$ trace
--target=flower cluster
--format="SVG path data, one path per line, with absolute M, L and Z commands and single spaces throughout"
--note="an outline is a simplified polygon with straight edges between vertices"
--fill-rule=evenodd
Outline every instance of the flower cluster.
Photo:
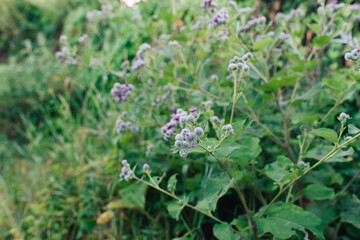
M 165 140 L 169 140 L 174 134 L 176 131 L 176 127 L 179 127 L 184 128 L 186 124 L 187 123 L 191 124 L 195 124 L 198 117 L 198 115 L 196 112 L 196 108 L 193 108 L 189 109 L 189 113 L 180 108 L 174 113 L 170 114 L 171 120 L 167 123 L 161 128 L 161 132 L 163 133 L 163 137 Z
M 186 157 L 188 154 L 188 149 L 190 148 L 194 148 L 198 146 L 198 143 L 197 138 L 201 138 L 204 134 L 204 130 L 200 127 L 196 127 L 193 132 L 187 128 L 183 128 L 180 134 L 175 135 L 175 144 L 174 142 L 175 147 L 180 148 L 179 155 L 182 157 Z
M 103 3 L 101 3 L 101 10 L 95 10 L 87 12 L 86 19 L 91 22 L 92 21 L 98 18 L 102 18 L 108 15 L 113 11 L 113 7 L 110 5 L 106 5 Z
M 251 20 L 248 21 L 245 25 L 241 26 L 238 27 L 237 31 L 240 32 L 245 32 L 254 27 L 262 24 L 266 23 L 266 18 L 263 16 L 258 17 L 252 16 Z
M 128 160 L 122 160 L 123 167 L 122 167 L 120 175 L 120 178 L 126 181 L 128 181 L 134 176 L 134 172 L 131 170 L 130 165 L 127 161 Z
M 170 96 L 172 94 L 171 89 L 171 84 L 166 84 L 168 85 L 165 85 L 163 89 L 164 89 L 165 92 L 162 94 L 156 96 L 155 102 L 152 102 L 152 107 L 159 109 L 162 104 L 161 103 L 167 100 Z
M 231 124 L 226 124 L 228 125 L 224 125 L 222 128 L 222 129 L 224 132 L 229 134 L 230 135 L 234 134 L 234 130 Z
M 59 39 L 60 43 L 64 44 L 67 43 L 68 39 L 66 35 L 61 35 Z
M 125 83 L 126 84 L 121 84 L 117 82 L 117 84 L 116 82 L 111 90 L 111 94 L 113 97 L 114 101 L 121 102 L 126 102 L 128 98 L 132 93 L 135 89 L 135 86 L 131 84 Z
M 120 119 L 116 121 L 116 127 L 117 127 L 116 131 L 118 134 L 122 134 L 123 133 L 127 130 L 131 130 L 130 131 L 135 133 L 139 131 L 139 128 L 133 124 L 129 121 L 125 122 L 122 120 Z
M 55 56 L 58 58 L 61 63 L 64 63 L 70 65 L 74 65 L 78 63 L 78 62 L 77 58 L 76 58 L 74 53 L 70 51 L 71 50 L 67 47 L 66 46 L 62 47 L 61 51 L 56 52 Z
M 146 154 L 145 152 L 146 156 L 150 156 L 153 152 L 154 146 L 153 144 L 149 144 L 148 146 L 147 144 L 146 150 Z
M 289 14 L 284 14 L 280 12 L 278 12 L 275 16 L 274 21 L 275 23 L 288 22 L 295 18 L 296 17 L 300 17 L 298 18 L 304 17 L 305 14 L 304 11 L 298 8 L 296 9 L 292 9 Z
M 357 60 L 360 58 L 360 48 L 356 48 L 358 49 L 354 49 L 350 52 L 347 52 L 344 57 L 346 61 L 352 60 L 356 61 Z
M 339 3 L 339 5 L 337 0 L 330 0 L 325 6 L 325 1 L 323 0 L 318 0 L 318 2 L 320 5 L 321 6 L 317 9 L 317 13 L 319 14 L 326 15 L 331 15 L 333 12 L 338 10 L 346 6 L 345 5 L 344 3 Z
M 86 34 L 84 34 L 80 37 L 79 37 L 78 41 L 80 44 L 83 43 L 88 39 L 88 35 Z
M 347 114 L 343 112 L 338 116 L 339 121 L 342 121 L 346 119 L 351 119 L 350 115 Z
M 180 49 L 181 46 L 178 41 L 169 41 L 168 44 L 168 46 L 173 47 L 179 47 Z
M 201 6 L 203 9 L 209 9 L 210 7 L 211 11 L 215 11 L 213 10 L 218 6 L 212 1 L 214 0 L 204 0 Z
M 241 57 L 235 56 L 230 60 L 228 67 L 228 71 L 233 72 L 233 71 L 242 70 L 246 73 L 250 72 L 249 71 L 249 67 L 246 63 L 249 59 L 253 58 L 253 55 L 249 52 Z
M 231 34 L 227 31 L 219 31 L 218 33 L 214 34 L 215 41 L 211 41 L 214 43 L 219 42 L 222 44 L 226 43 L 227 42 L 230 35 Z
M 145 43 L 141 45 L 140 46 L 136 54 L 135 60 L 133 60 L 131 68 L 132 71 L 136 71 L 143 67 L 145 64 L 144 59 L 143 61 L 144 53 L 147 51 L 152 47 L 149 44 Z
M 224 8 L 221 8 L 212 20 L 210 24 L 210 28 L 216 28 L 221 25 L 225 25 L 227 22 L 229 17 L 227 9 L 223 7 Z

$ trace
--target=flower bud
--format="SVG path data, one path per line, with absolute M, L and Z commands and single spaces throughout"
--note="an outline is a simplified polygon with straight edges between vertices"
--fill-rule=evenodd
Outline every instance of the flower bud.
M 204 130 L 200 127 L 198 127 L 194 129 L 194 132 L 196 136 L 201 137 L 204 135 Z
M 182 149 L 179 151 L 179 155 L 182 157 L 186 157 L 188 155 L 188 151 L 186 149 Z

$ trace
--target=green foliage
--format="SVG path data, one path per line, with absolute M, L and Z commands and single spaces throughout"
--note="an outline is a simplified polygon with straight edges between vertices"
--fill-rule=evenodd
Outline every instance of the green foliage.
M 307 238 L 308 234 L 305 230 L 309 230 L 314 233 L 317 237 L 321 239 L 325 239 L 323 233 L 322 222 L 320 218 L 313 214 L 304 210 L 298 206 L 288 203 L 281 206 L 272 206 L 267 213 L 267 217 L 259 220 L 258 223 L 259 230 L 263 233 L 270 232 L 278 238 L 283 239 L 287 239 L 293 236 L 298 236 L 298 238 L 302 238 L 298 235 L 297 231 L 301 231 Z
M 235 1 L 239 11 L 228 6 L 228 0 L 218 0 L 214 13 L 195 1 L 142 1 L 132 8 L 123 1 L 37 0 L 3 0 L 0 15 L 0 239 L 7 239 L 250 239 L 338 239 L 355 239 L 360 233 L 358 192 L 359 126 L 359 60 L 345 61 L 344 56 L 355 48 L 360 35 L 356 30 L 357 12 L 350 10 L 350 3 L 336 10 L 328 6 L 324 13 L 315 1 L 270 1 L 265 5 L 256 0 Z M 195 137 L 197 147 L 189 148 L 186 157 L 179 157 L 180 147 L 174 145 L 174 137 L 182 128 L 178 123 L 166 141 L 160 128 L 170 121 L 170 115 L 180 108 L 186 111 L 195 106 L 198 118 L 185 124 L 189 131 L 201 126 L 205 136 Z M 110 92 L 116 82 L 135 86 L 126 101 L 116 102 Z M 208 26 L 223 6 L 228 12 L 227 23 L 214 28 Z M 134 173 L 128 183 L 121 177 L 123 159 L 127 159 Z M 250 70 L 228 71 L 229 60 L 237 64 L 236 55 Z M 118 134 L 116 122 L 121 119 L 137 127 Z M 280 3 L 278 11 L 287 15 L 283 20 L 273 17 L 273 2 Z M 139 48 L 145 42 L 152 47 L 140 55 Z M 136 71 L 132 69 L 140 58 L 145 65 Z M 267 17 L 264 23 L 250 20 L 261 15 Z M 346 112 L 351 117 L 338 121 L 340 112 Z M 242 58 L 249 52 L 253 55 L 247 61 Z M 78 40 L 85 33 L 88 37 L 84 42 Z M 220 122 L 212 123 L 212 116 L 217 116 Z M 67 41 L 59 41 L 60 35 L 66 35 Z M 151 169 L 141 171 L 145 162 Z M 246 31 L 238 31 L 242 26 L 250 26 Z M 123 67 L 124 61 L 129 61 L 129 66 Z M 180 47 L 172 46 L 176 40 Z

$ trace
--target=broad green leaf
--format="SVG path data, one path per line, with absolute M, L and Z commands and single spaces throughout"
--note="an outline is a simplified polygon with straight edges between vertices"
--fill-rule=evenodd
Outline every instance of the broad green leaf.
M 348 127 L 348 132 L 351 134 L 356 134 L 360 132 L 360 129 L 355 126 L 351 124 L 349 124 Z
M 232 187 L 234 183 L 234 179 L 230 179 L 229 177 L 215 177 L 217 178 L 212 178 L 207 180 L 204 187 L 204 197 L 197 205 L 197 207 L 203 210 L 208 212 L 216 210 L 216 206 L 219 199 Z
M 316 204 L 306 206 L 306 210 L 313 213 L 319 217 L 323 222 L 323 227 L 327 226 L 329 224 L 333 221 L 336 216 L 336 212 L 334 207 L 329 200 L 328 202 L 320 202 Z
M 345 206 L 345 211 L 342 211 L 340 215 L 341 216 L 341 220 L 342 222 L 346 222 L 351 224 L 357 228 L 360 229 L 360 219 L 359 215 L 360 211 L 360 201 L 358 197 L 354 194 L 350 197 L 347 197 L 345 200 L 343 205 Z
M 261 139 L 252 137 L 246 137 L 242 142 L 239 148 L 235 148 L 227 157 L 233 159 L 237 165 L 249 163 L 258 156 L 261 152 L 261 148 L 259 143 Z
M 317 46 L 322 47 L 328 44 L 332 38 L 332 36 L 318 36 L 313 39 L 313 44 Z
M 187 199 L 186 199 L 181 203 L 178 201 L 172 201 L 167 203 L 167 209 L 169 213 L 170 216 L 176 220 L 179 220 L 179 216 L 181 212 L 185 206 L 186 202 L 187 204 Z
M 263 89 L 266 91 L 278 91 L 278 89 L 279 89 L 286 86 L 294 86 L 296 82 L 296 79 L 302 76 L 302 74 L 297 72 L 292 72 L 290 73 L 283 71 L 272 77 L 268 83 L 262 85 L 262 89 Z
M 226 140 L 224 140 L 220 146 L 220 147 L 215 150 L 214 155 L 217 158 L 221 159 L 226 157 L 235 149 L 240 147 L 240 145 L 232 141 Z
M 262 39 L 258 41 L 253 45 L 252 49 L 256 51 L 264 48 L 274 40 L 271 38 L 265 38 L 263 39 Z
M 145 200 L 145 196 L 147 188 L 147 185 L 139 183 L 135 183 L 128 186 L 124 188 L 119 191 L 119 195 L 122 199 L 112 201 L 105 207 L 106 209 L 127 208 L 144 208 Z
M 292 114 L 291 119 L 291 121 L 293 124 L 297 124 L 303 122 L 312 123 L 318 119 L 319 119 L 319 115 L 318 114 L 308 113 L 295 113 L 297 114 Z
M 327 128 L 320 128 L 309 132 L 309 134 L 316 135 L 314 136 L 319 136 L 328 140 L 335 143 L 336 141 L 337 143 L 337 138 L 338 138 L 337 134 L 334 130 Z
M 284 176 L 290 173 L 290 167 L 294 165 L 293 164 L 290 159 L 284 156 L 278 156 L 276 160 L 273 163 L 266 165 L 265 170 L 266 175 L 274 181 L 280 183 L 283 179 Z
M 304 210 L 300 207 L 290 203 L 286 203 L 280 206 L 273 205 L 268 211 L 265 218 L 261 218 L 258 222 L 258 229 L 261 234 L 269 232 L 275 236 L 280 239 L 287 239 L 293 236 L 296 236 L 296 230 L 301 231 L 306 235 L 307 235 L 306 229 L 310 231 L 316 235 L 319 239 L 324 239 L 323 233 L 324 231 L 322 220 L 314 214 Z
M 320 184 L 309 184 L 303 191 L 304 195 L 308 198 L 314 200 L 321 200 L 332 199 L 335 197 L 335 193 L 333 189 Z
M 233 240 L 238 239 L 234 232 L 232 227 L 230 224 L 226 223 L 221 223 L 223 224 L 215 224 L 213 228 L 213 233 L 215 237 L 219 240 Z
M 306 153 L 305 158 L 320 160 L 328 154 L 333 148 L 333 146 L 325 146 L 321 145 L 310 150 Z M 352 159 L 347 157 L 350 156 L 354 154 L 354 151 L 352 147 L 351 147 L 345 151 L 341 150 L 336 153 L 330 157 L 327 161 L 328 162 L 345 162 L 352 161 L 350 160 Z
M 248 125 L 247 123 L 246 125 L 246 118 L 245 120 L 241 120 L 233 123 L 232 125 L 235 133 L 233 137 L 231 138 L 236 140 L 245 130 Z

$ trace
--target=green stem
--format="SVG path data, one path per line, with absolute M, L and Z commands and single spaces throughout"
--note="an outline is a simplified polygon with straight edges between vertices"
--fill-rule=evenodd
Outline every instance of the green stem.
M 173 198 L 178 201 L 183 200 L 173 194 L 162 189 L 156 185 L 154 185 L 142 179 L 135 176 L 133 176 L 133 178 L 161 192 Z M 225 223 L 219 219 L 215 217 L 211 214 L 199 209 L 194 206 L 187 203 L 184 203 L 185 206 L 190 208 L 203 214 L 207 216 L 215 221 L 219 223 Z
M 231 169 L 226 166 L 225 163 L 216 157 L 214 155 L 212 152 L 210 152 L 211 156 L 221 164 L 231 179 L 234 179 L 234 185 L 236 192 L 237 192 L 243 206 L 248 219 L 249 225 L 250 226 L 252 227 L 254 236 L 254 239 L 257 240 L 257 228 L 256 224 L 253 219 L 251 215 L 251 213 L 247 205 L 245 197 L 235 179 Z
M 232 111 L 231 112 L 230 124 L 232 124 L 234 112 L 237 99 L 237 77 L 236 72 L 233 72 L 234 82 L 233 97 Z
M 353 140 L 359 137 L 360 135 L 360 133 L 338 146 L 333 148 L 331 151 L 318 162 L 308 169 L 309 170 L 304 171 L 303 175 L 301 176 L 299 176 L 291 181 L 288 185 L 279 191 L 278 193 L 272 200 L 264 210 L 260 216 L 260 218 L 264 216 L 267 211 L 271 206 L 280 196 L 280 195 L 300 179 L 315 168 L 322 164 L 323 163 L 327 160 L 335 153 L 341 149 L 343 147 Z
M 337 202 L 347 190 L 351 185 L 358 177 L 360 174 L 360 168 L 355 174 L 353 177 L 341 191 L 336 198 L 336 200 L 335 198 L 332 203 L 334 206 Z

